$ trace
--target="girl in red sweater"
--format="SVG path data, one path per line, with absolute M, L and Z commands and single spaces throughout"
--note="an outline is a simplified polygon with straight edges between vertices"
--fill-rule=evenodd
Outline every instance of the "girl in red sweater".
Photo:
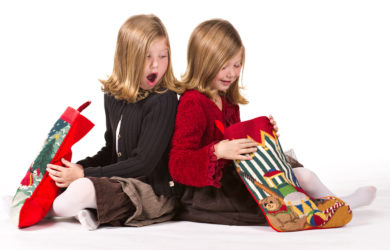
M 225 128 L 240 121 L 239 104 L 248 104 L 247 100 L 240 94 L 240 88 L 238 84 L 245 57 L 245 49 L 238 33 L 230 23 L 224 20 L 214 19 L 203 22 L 194 29 L 189 41 L 187 55 L 187 69 L 182 80 L 187 90 L 180 99 L 176 117 L 175 129 L 171 144 L 169 167 L 173 180 L 184 185 L 184 189 L 181 199 L 181 206 L 177 218 L 182 220 L 235 225 L 254 225 L 265 224 L 266 219 L 235 171 L 230 160 L 246 160 L 251 159 L 249 154 L 256 151 L 256 143 L 249 139 L 224 140 L 223 135 L 215 125 L 215 121 L 220 121 Z M 294 168 L 302 165 L 296 162 L 290 161 L 301 185 L 309 195 L 315 198 L 329 195 L 333 195 L 320 181 L 314 173 L 304 168 Z M 355 200 L 355 205 L 362 205 L 370 203 L 375 196 L 375 187 L 364 187 L 349 197 L 355 199 L 343 199 L 351 204 Z M 275 122 L 270 118 L 276 132 L 278 129 Z

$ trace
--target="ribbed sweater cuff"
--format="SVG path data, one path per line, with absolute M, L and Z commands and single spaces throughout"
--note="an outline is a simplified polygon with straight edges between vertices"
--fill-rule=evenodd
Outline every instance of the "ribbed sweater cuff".
M 100 177 L 102 176 L 101 167 L 89 167 L 84 169 L 84 176 L 87 177 Z

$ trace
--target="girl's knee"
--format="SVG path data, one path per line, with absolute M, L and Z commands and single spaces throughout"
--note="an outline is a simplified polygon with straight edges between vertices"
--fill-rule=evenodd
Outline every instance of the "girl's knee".
M 86 188 L 88 189 L 92 187 L 93 187 L 93 185 L 92 181 L 88 178 L 84 178 L 86 177 L 77 179 L 70 184 L 67 189 L 72 189 L 81 190 L 79 191 L 86 189 Z
M 96 198 L 95 189 L 93 184 L 91 180 L 87 178 L 81 178 L 72 182 L 65 191 L 56 198 L 53 203 L 53 212 L 55 216 L 66 217 L 71 216 L 75 216 L 81 209 L 90 208 L 96 208 Z
M 293 171 L 298 180 L 301 185 L 304 185 L 305 183 L 309 183 L 316 179 L 318 179 L 317 175 L 312 171 L 306 168 L 294 168 Z
M 79 178 L 71 183 L 68 187 L 66 191 L 70 193 L 74 195 L 72 195 L 75 199 L 79 198 L 81 200 L 87 199 L 93 197 L 95 197 L 95 189 L 92 181 L 88 178 Z

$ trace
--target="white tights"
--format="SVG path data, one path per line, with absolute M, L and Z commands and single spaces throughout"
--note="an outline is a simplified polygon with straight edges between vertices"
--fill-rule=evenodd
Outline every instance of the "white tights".
M 95 230 L 98 226 L 95 216 L 91 211 L 87 210 L 89 208 L 96 209 L 97 206 L 96 199 L 95 189 L 92 181 L 87 178 L 81 178 L 72 182 L 65 191 L 58 196 L 54 201 L 49 215 L 60 217 L 75 217 L 84 226 L 90 230 Z
M 320 180 L 316 174 L 306 168 L 294 168 L 293 171 L 298 180 L 299 184 L 306 193 L 313 198 L 320 198 L 326 196 L 335 196 Z M 360 187 L 351 194 L 347 196 L 339 197 L 348 204 L 352 209 L 371 204 L 375 198 L 376 194 L 376 188 L 373 186 L 364 186 Z
M 89 208 L 96 209 L 96 198 L 95 189 L 93 185 L 92 181 L 87 178 L 81 178 L 74 181 L 69 185 L 67 189 L 56 198 L 53 203 L 52 210 L 54 216 L 63 217 L 69 217 L 76 216 L 79 211 L 85 209 Z

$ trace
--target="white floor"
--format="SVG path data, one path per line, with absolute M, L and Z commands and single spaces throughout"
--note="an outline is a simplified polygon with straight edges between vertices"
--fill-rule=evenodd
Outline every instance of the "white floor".
M 266 226 L 230 226 L 185 222 L 170 222 L 139 228 L 100 228 L 95 231 L 86 231 L 74 219 L 58 220 L 45 220 L 34 226 L 21 230 L 16 228 L 9 219 L 7 213 L 7 203 L 11 195 L 1 193 L 2 210 L 0 216 L 0 241 L 2 245 L 6 245 L 8 249 L 149 249 L 168 249 L 172 250 L 195 249 L 282 249 L 372 249 L 389 249 L 387 235 L 387 231 L 390 220 L 390 185 L 388 179 L 389 170 L 383 166 L 371 166 L 370 171 L 353 171 L 358 174 L 365 173 L 360 176 L 355 175 L 344 178 L 347 173 L 341 173 L 336 177 L 327 176 L 321 173 L 322 177 L 332 189 L 343 195 L 352 192 L 353 188 L 360 185 L 373 184 L 378 188 L 377 197 L 373 204 L 353 211 L 353 220 L 346 226 L 338 229 L 314 230 L 290 233 L 278 233 Z

